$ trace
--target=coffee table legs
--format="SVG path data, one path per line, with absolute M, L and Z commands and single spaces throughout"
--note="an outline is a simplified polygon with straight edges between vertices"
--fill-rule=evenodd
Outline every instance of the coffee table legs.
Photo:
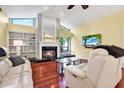
M 64 70 L 64 66 L 62 62 L 61 64 L 61 75 L 64 75 L 64 71 L 63 73 Z
M 63 76 L 64 74 L 64 65 L 66 64 L 66 66 L 71 65 L 77 65 L 76 62 L 77 61 L 82 61 L 80 60 L 74 60 L 76 61 L 72 61 L 65 63 L 63 62 L 64 63 L 59 63 L 59 68 L 58 66 L 59 70 L 59 74 Z

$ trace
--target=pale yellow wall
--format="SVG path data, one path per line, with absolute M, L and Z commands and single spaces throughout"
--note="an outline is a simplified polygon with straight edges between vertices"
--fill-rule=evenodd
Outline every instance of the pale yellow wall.
M 72 37 L 74 35 L 69 31 L 60 31 L 60 37 Z
M 25 32 L 30 33 L 28 32 L 32 33 L 35 33 L 37 29 L 33 27 L 20 25 L 11 24 L 6 22 L 3 22 L 3 19 L 2 22 L 0 20 L 0 46 L 7 47 L 7 40 L 8 36 L 7 38 L 8 31 L 22 32 Z
M 109 16 L 104 17 L 95 21 L 85 24 L 83 24 L 72 30 L 73 35 L 71 44 L 72 50 L 72 52 L 78 56 L 79 57 L 88 57 L 89 53 L 92 49 L 85 48 L 81 45 L 82 37 L 83 36 L 93 34 L 101 33 L 102 35 L 102 44 L 107 45 L 116 45 L 122 47 L 123 45 L 123 40 L 122 40 L 123 38 L 122 37 L 123 33 L 122 33 L 124 25 L 124 11 L 121 11 L 121 12 L 113 14 Z
M 5 47 L 7 46 L 5 45 L 7 45 L 5 41 L 7 41 L 6 35 L 7 37 L 6 30 L 7 24 L 9 20 L 7 16 L 4 14 L 0 12 L 0 46 Z
M 7 37 L 8 39 L 7 35 L 9 31 L 20 32 L 34 33 L 36 32 L 36 28 L 28 26 L 19 25 L 7 23 L 6 31 L 6 35 L 5 36 L 6 40 L 4 42 L 6 45 L 7 48 Z
M 35 33 L 36 32 L 36 28 L 30 26 L 26 26 L 13 24 L 8 23 L 7 26 L 7 31 L 11 31 L 20 32 L 26 32 L 29 33 L 27 32 Z
M 11 24 L 10 25 L 8 16 L 4 13 L 1 13 L 0 11 L 0 48 L 2 46 L 3 47 L 7 47 L 7 40 L 8 36 L 7 38 L 8 31 L 14 31 L 18 32 L 16 31 L 21 32 L 28 32 L 35 33 L 37 29 L 33 27 L 20 25 Z

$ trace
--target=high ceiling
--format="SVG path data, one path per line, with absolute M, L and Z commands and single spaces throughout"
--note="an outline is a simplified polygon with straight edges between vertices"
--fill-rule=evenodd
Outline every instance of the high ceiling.
M 39 13 L 44 13 L 42 14 L 47 15 L 54 16 L 60 18 L 61 22 L 61 24 L 67 27 L 72 28 L 79 25 L 80 24 L 81 24 L 95 20 L 104 16 L 110 15 L 110 14 L 118 12 L 122 10 L 124 10 L 124 5 L 90 5 L 88 9 L 84 10 L 80 7 L 82 6 L 77 5 L 73 8 L 71 10 L 67 10 L 68 5 L 43 5 L 45 6 L 41 5 L 3 5 L 1 6 L 3 10 L 4 12 L 5 10 L 5 12 L 9 17 L 16 18 L 33 18 L 37 17 L 38 12 Z

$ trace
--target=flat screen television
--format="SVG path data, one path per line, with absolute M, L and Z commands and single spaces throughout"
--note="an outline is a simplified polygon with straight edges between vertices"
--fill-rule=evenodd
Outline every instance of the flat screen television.
M 91 35 L 83 36 L 82 39 L 82 45 L 86 47 L 87 48 L 92 48 L 101 44 L 101 34 L 93 34 L 95 35 Z

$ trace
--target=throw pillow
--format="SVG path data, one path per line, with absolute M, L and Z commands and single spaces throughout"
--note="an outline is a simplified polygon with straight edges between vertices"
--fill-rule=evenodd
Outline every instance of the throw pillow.
M 13 65 L 13 66 L 17 66 L 25 63 L 25 60 L 20 56 L 17 56 L 13 57 L 8 58 L 12 61 Z
M 2 57 L 6 56 L 6 53 L 4 49 L 0 47 L 0 57 Z

